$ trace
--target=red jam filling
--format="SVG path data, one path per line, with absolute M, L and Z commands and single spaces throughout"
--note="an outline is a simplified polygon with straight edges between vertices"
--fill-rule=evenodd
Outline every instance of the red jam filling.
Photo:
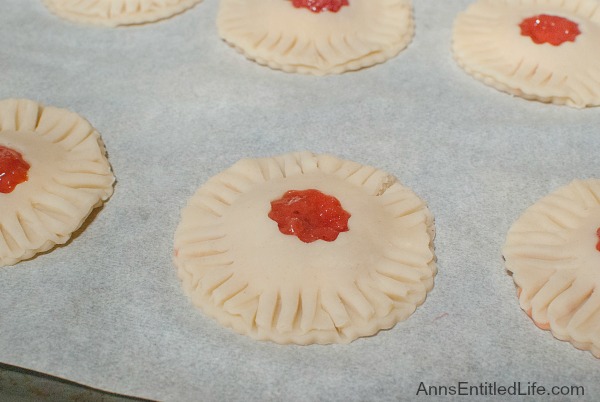
M 315 13 L 318 13 L 323 11 L 338 12 L 341 7 L 349 5 L 348 0 L 292 0 L 293 6 L 297 8 L 306 8 Z
M 23 158 L 20 153 L 12 149 L 0 145 L 0 193 L 11 193 L 18 184 L 28 181 L 28 173 L 30 166 Z
M 596 233 L 598 238 L 599 238 L 599 240 L 596 246 L 596 248 L 599 252 L 600 250 L 600 228 L 598 228 Z
M 551 15 L 541 14 L 523 20 L 520 25 L 521 31 L 521 35 L 528 36 L 537 44 L 550 43 L 551 45 L 558 46 L 568 41 L 574 42 L 577 36 L 581 33 L 576 23 L 565 18 Z
M 351 215 L 343 209 L 338 199 L 314 189 L 288 191 L 279 199 L 271 202 L 271 210 L 267 216 L 278 223 L 279 231 L 284 234 L 297 236 L 303 242 L 310 243 L 320 239 L 329 242 L 336 240 L 340 232 L 348 231 L 348 220 Z

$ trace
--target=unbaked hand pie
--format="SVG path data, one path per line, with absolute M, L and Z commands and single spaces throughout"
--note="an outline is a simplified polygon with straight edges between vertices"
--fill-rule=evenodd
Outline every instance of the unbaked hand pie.
M 479 0 L 457 17 L 454 27 L 453 40 L 453 52 L 458 64 L 476 78 L 497 89 L 528 99 L 579 107 L 600 106 L 600 6 L 598 0 Z
M 375 168 L 325 155 L 304 152 L 287 154 L 271 158 L 241 160 L 205 183 L 187 203 L 175 234 L 175 264 L 184 289 L 194 304 L 224 325 L 253 338 L 281 343 L 347 343 L 359 337 L 372 335 L 409 317 L 424 300 L 432 286 L 436 269 L 433 251 L 433 218 L 425 203 L 391 176 Z
M 45 251 L 57 244 L 64 244 L 82 224 L 94 208 L 100 206 L 113 192 L 114 177 L 106 157 L 104 146 L 97 131 L 85 120 L 76 114 L 64 109 L 43 106 L 33 101 L 10 99 L 0 101 L 0 266 L 11 265 Z
M 511 272 L 518 288 L 520 305 L 540 328 L 551 330 L 556 338 L 570 342 L 579 349 L 590 350 L 596 357 L 600 356 L 600 178 L 575 181 L 555 191 L 527 209 L 509 230 L 503 252 L 507 268 Z
M 333 74 L 359 69 L 383 62 L 395 56 L 408 45 L 413 35 L 412 4 L 410 0 L 221 0 L 217 23 L 221 37 L 250 59 L 272 68 L 286 71 L 318 75 Z
M 171 17 L 192 7 L 202 0 L 43 0 L 46 6 L 55 14 L 61 17 L 75 22 L 109 26 L 115 26 L 132 25 L 153 22 Z

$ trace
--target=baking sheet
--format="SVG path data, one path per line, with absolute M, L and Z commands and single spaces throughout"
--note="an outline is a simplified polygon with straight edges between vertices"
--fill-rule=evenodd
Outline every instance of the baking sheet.
M 413 43 L 397 57 L 384 64 L 358 72 L 322 78 L 282 73 L 252 63 L 219 40 L 215 26 L 218 2 L 208 0 L 176 18 L 142 27 L 111 29 L 76 25 L 52 16 L 38 0 L 4 0 L 0 20 L 0 98 L 22 97 L 73 110 L 86 118 L 102 133 L 117 180 L 114 196 L 68 245 L 12 267 L 0 268 L 0 362 L 43 372 L 115 393 L 171 401 L 202 400 L 414 400 L 420 386 L 478 385 L 485 383 L 585 387 L 585 397 L 559 397 L 555 400 L 594 400 L 600 398 L 599 361 L 535 327 L 518 306 L 514 284 L 504 268 L 500 252 L 508 228 L 527 206 L 574 178 L 599 177 L 598 161 L 600 109 L 579 110 L 527 101 L 489 89 L 464 73 L 452 60 L 450 49 L 452 20 L 470 1 L 417 0 L 415 6 L 417 29 Z M 433 291 L 413 316 L 390 330 L 346 345 L 282 346 L 237 335 L 195 309 L 181 291 L 171 260 L 173 234 L 181 208 L 199 185 L 240 158 L 269 156 L 299 150 L 329 153 L 389 171 L 427 201 L 436 218 L 438 271 Z

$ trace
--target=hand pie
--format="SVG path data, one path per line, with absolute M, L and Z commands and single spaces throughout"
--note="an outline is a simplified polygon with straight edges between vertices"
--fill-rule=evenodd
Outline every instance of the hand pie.
M 410 0 L 260 0 L 221 0 L 217 24 L 221 37 L 239 50 L 248 58 L 269 67 L 286 71 L 317 75 L 336 74 L 371 66 L 385 61 L 395 56 L 408 45 L 413 35 L 412 4 Z
M 212 178 L 199 189 L 183 210 L 181 220 L 175 234 L 175 263 L 185 291 L 195 305 L 227 327 L 256 339 L 285 343 L 307 344 L 347 343 L 359 337 L 372 335 L 409 317 L 424 300 L 432 286 L 436 268 L 433 250 L 433 218 L 425 203 L 391 176 L 372 167 L 330 156 L 303 152 L 262 159 L 244 159 Z
M 479 0 L 457 17 L 454 27 L 453 40 L 453 52 L 458 64 L 474 77 L 499 90 L 531 100 L 567 105 L 580 108 L 600 105 L 600 3 L 595 0 Z
M 10 99 L 0 101 L 0 266 L 11 265 L 45 251 L 57 244 L 64 244 L 82 224 L 93 209 L 109 198 L 113 191 L 114 177 L 107 159 L 104 146 L 97 131 L 85 120 L 76 114 L 63 109 L 43 106 L 33 101 Z
M 513 278 L 519 290 L 520 305 L 540 328 L 549 329 L 556 338 L 570 342 L 577 348 L 591 351 L 596 357 L 600 357 L 600 265 L 600 179 L 577 180 L 555 191 L 527 209 L 509 230 L 503 252 L 507 269 L 513 273 Z
M 202 0 L 43 0 L 46 6 L 56 15 L 74 22 L 108 26 L 119 26 L 149 23 L 168 18 L 180 13 L 192 7 Z

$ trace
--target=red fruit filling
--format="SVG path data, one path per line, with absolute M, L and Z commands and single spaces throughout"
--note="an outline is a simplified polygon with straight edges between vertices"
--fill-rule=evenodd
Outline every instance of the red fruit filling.
M 323 11 L 338 12 L 342 6 L 348 6 L 349 4 L 348 0 L 292 0 L 293 6 L 297 8 L 306 8 L 315 13 L 318 13 Z
M 557 47 L 567 41 L 574 42 L 577 36 L 581 33 L 577 24 L 571 20 L 561 17 L 542 14 L 522 20 L 520 25 L 521 31 L 521 35 L 528 36 L 537 44 L 549 43 Z
M 14 190 L 16 186 L 28 180 L 28 173 L 30 166 L 23 158 L 20 153 L 10 148 L 4 146 L 0 146 L 0 193 L 10 193 Z
M 348 220 L 351 215 L 343 209 L 338 199 L 314 189 L 306 190 L 289 190 L 281 198 L 271 202 L 271 210 L 267 216 L 278 223 L 279 231 L 284 234 L 297 236 L 303 242 L 310 243 L 320 239 L 329 242 L 336 240 L 340 232 L 348 231 Z

